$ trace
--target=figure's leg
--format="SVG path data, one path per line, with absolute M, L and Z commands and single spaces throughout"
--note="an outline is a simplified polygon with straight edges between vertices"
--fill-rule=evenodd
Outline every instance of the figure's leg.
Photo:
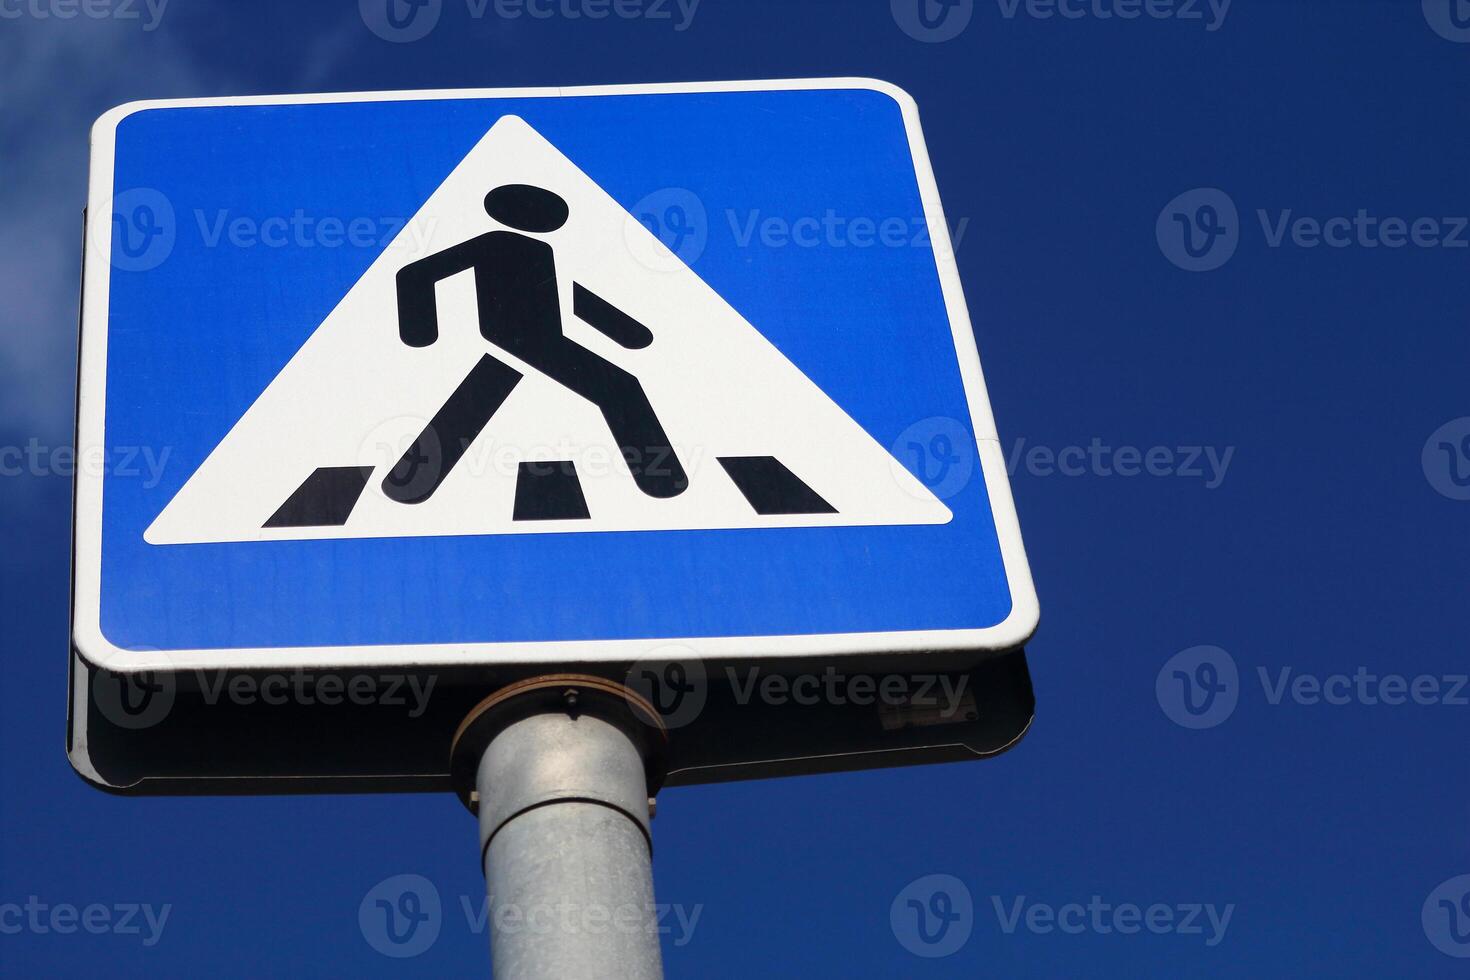
M 387 497 L 400 503 L 415 504 L 425 502 L 433 495 L 522 378 L 520 372 L 485 354 L 450 396 L 428 425 L 383 481 L 382 488 Z
M 564 336 L 524 357 L 554 380 L 597 405 L 622 453 L 640 490 L 650 497 L 669 498 L 680 495 L 688 486 L 688 477 L 641 385 L 636 377 Z
M 608 395 L 598 404 L 613 436 L 619 445 L 640 491 L 654 498 L 671 498 L 682 494 L 688 487 L 688 477 L 641 385 L 635 377 L 612 366 L 617 375 L 609 378 L 607 384 Z

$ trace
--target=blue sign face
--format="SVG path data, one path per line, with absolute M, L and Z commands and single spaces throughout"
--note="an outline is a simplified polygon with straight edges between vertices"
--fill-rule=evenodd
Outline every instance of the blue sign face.
M 78 478 L 76 646 L 89 660 L 117 669 L 325 664 L 515 663 L 629 659 L 676 641 L 708 656 L 831 655 L 882 651 L 1014 648 L 1034 630 L 1037 609 L 946 230 L 911 99 L 881 82 L 830 80 L 606 89 L 277 98 L 126 106 L 100 119 L 95 137 L 85 294 L 79 458 L 104 461 Z

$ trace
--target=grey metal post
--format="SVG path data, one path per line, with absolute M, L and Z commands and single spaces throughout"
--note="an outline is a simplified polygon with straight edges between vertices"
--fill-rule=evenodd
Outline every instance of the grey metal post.
M 474 774 L 482 859 L 489 899 L 489 928 L 495 980 L 659 980 L 663 977 L 651 868 L 650 797 L 649 743 L 621 719 L 593 711 L 589 694 L 548 678 L 534 682 L 531 697 L 481 733 L 489 738 Z M 527 710 L 523 703 L 553 692 L 559 699 Z M 495 698 L 502 706 L 513 699 Z

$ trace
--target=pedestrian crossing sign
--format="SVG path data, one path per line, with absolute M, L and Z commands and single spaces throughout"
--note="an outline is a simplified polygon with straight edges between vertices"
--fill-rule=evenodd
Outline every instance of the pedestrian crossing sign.
M 78 452 L 151 451 L 161 464 L 148 480 L 117 471 L 78 474 L 74 647 L 109 671 L 299 666 L 537 664 L 635 660 L 675 645 L 707 658 L 858 655 L 878 652 L 1015 649 L 1033 632 L 1038 613 L 953 252 L 912 98 L 882 81 L 833 80 L 273 97 L 135 103 L 110 111 L 96 123 L 88 214 Z

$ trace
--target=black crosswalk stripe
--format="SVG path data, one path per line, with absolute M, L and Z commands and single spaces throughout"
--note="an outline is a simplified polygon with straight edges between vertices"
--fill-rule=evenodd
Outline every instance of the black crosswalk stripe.
M 579 520 L 590 519 L 590 514 L 573 461 L 544 461 L 519 464 L 513 516 L 514 521 Z
M 265 524 L 264 528 L 287 528 L 344 526 L 348 520 L 373 472 L 374 466 L 318 467 L 291 495 Z
M 771 456 L 749 456 L 745 457 L 718 457 L 718 461 L 755 511 L 762 516 L 814 514 L 833 514 L 839 512 L 777 459 Z

